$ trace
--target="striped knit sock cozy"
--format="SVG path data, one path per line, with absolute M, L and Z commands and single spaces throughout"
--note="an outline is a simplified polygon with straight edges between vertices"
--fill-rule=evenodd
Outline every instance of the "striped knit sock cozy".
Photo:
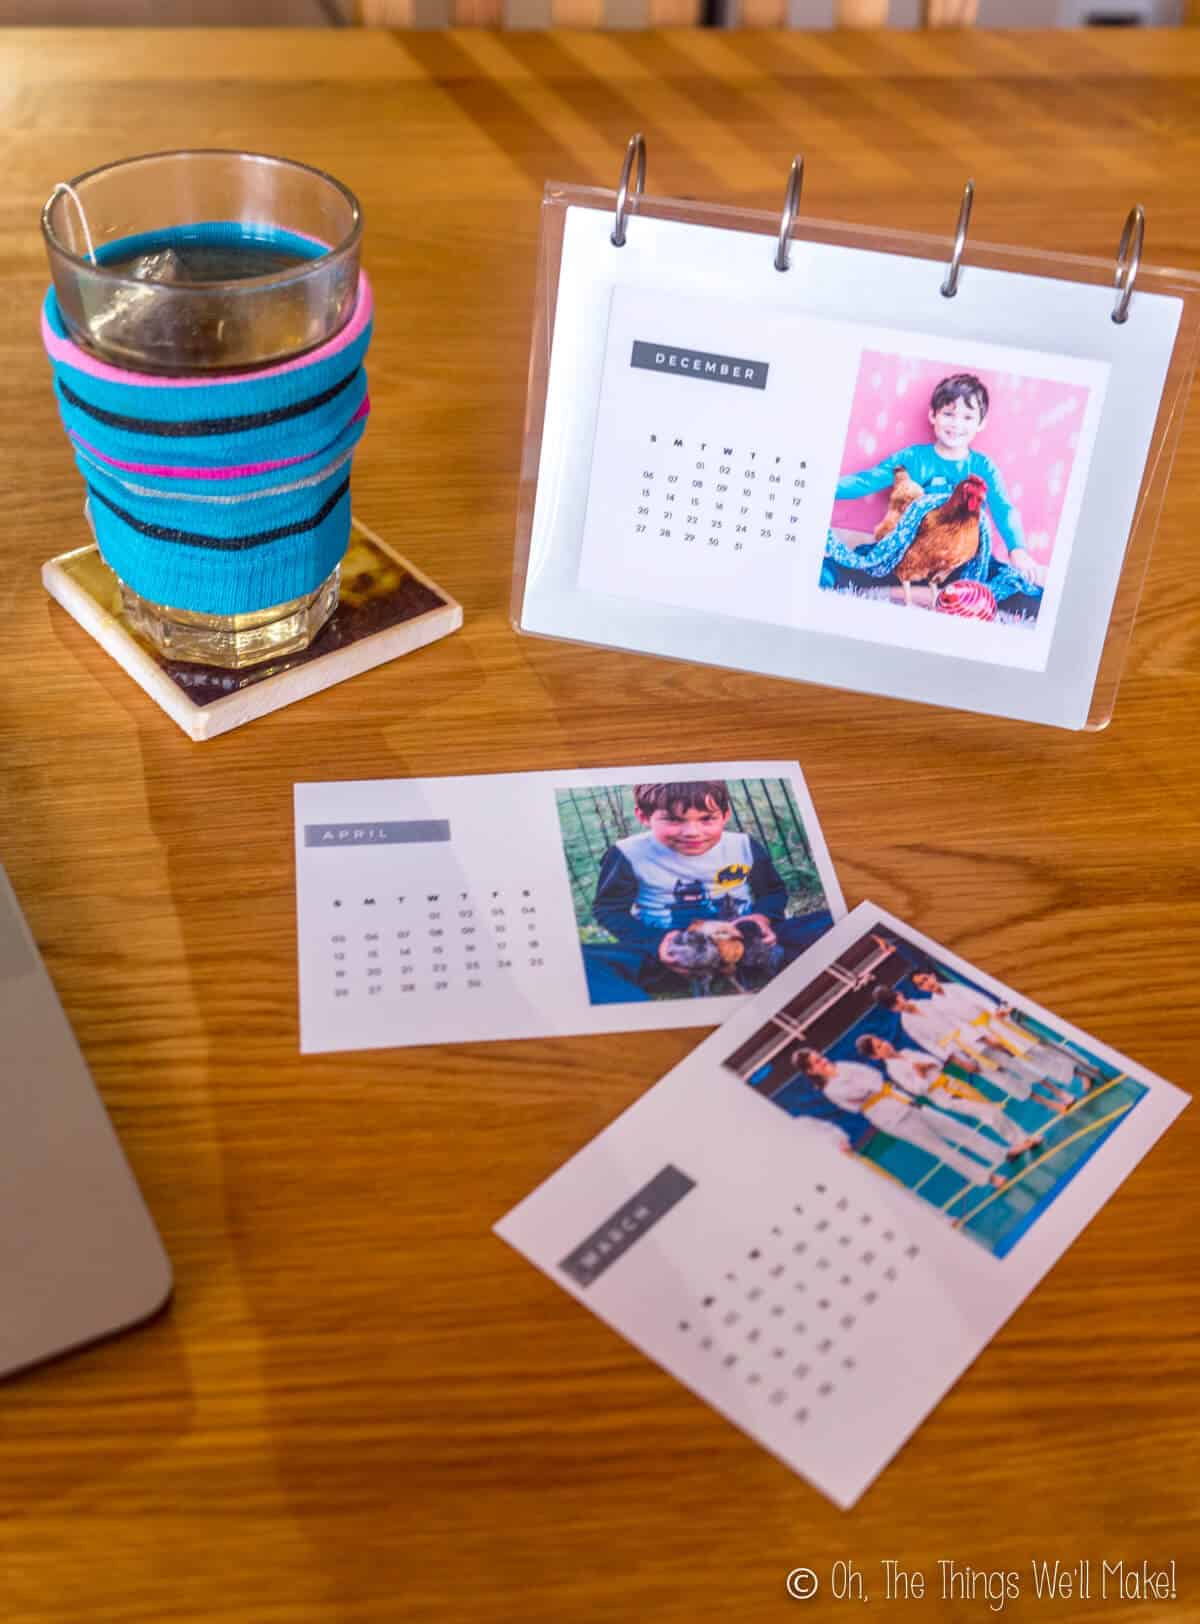
M 51 288 L 43 306 L 42 331 L 62 420 L 88 491 L 93 526 L 103 558 L 126 585 L 152 603 L 198 613 L 221 615 L 250 613 L 312 593 L 332 573 L 350 539 L 350 464 L 370 410 L 364 361 L 372 330 L 372 295 L 363 273 L 352 318 L 334 338 L 298 359 L 238 375 L 163 377 L 129 371 L 101 361 L 71 341 Z

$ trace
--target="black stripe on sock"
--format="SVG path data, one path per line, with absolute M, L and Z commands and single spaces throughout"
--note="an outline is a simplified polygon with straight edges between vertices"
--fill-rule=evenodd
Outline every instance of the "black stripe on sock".
M 196 546 L 215 551 L 243 551 L 317 528 L 329 515 L 349 490 L 350 481 L 348 476 L 325 501 L 316 513 L 309 518 L 270 530 L 239 537 L 214 537 L 151 524 L 140 521 L 106 497 L 92 485 L 88 485 L 89 496 L 106 507 L 121 521 L 135 531 L 152 539 Z
M 76 394 L 62 378 L 58 378 L 58 386 L 67 404 L 78 409 L 96 421 L 121 430 L 166 438 L 189 438 L 237 433 L 258 429 L 299 417 L 333 400 L 350 387 L 360 374 L 362 367 L 356 367 L 350 374 L 324 391 L 291 405 L 263 412 L 234 417 L 167 422 L 117 414 L 89 403 Z

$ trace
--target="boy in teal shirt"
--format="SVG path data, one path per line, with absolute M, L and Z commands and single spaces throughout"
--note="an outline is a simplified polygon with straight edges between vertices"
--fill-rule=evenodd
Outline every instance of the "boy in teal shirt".
M 943 378 L 933 391 L 928 414 L 933 433 L 933 444 L 915 444 L 891 454 L 872 468 L 840 477 L 836 489 L 836 500 L 855 499 L 891 488 L 897 466 L 902 466 L 928 496 L 946 495 L 968 475 L 980 475 L 988 486 L 988 516 L 1008 551 L 1010 564 L 1032 588 L 1044 586 L 1046 571 L 1027 551 L 1019 513 L 1010 500 L 997 467 L 984 453 L 970 450 L 971 442 L 982 427 L 990 405 L 987 387 L 974 374 L 964 373 Z

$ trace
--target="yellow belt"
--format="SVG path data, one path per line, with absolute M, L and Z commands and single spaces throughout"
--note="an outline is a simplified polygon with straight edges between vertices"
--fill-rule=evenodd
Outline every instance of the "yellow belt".
M 973 1059 L 981 1061 L 985 1058 L 959 1037 L 959 1029 L 955 1028 L 950 1034 L 940 1040 L 941 1045 L 948 1047 L 957 1044 Z M 986 1034 L 988 1041 L 1003 1049 L 1014 1058 L 1019 1058 L 1019 1051 L 1010 1041 L 1006 1039 L 995 1029 L 989 1029 Z M 982 1030 L 990 1027 L 991 1017 L 985 1012 L 971 1020 L 968 1025 Z
M 998 1026 L 993 1023 L 992 1017 L 985 1012 L 972 1020 L 971 1025 L 978 1027 L 988 1027 L 988 1034 L 989 1040 L 1006 1050 L 1011 1055 L 1015 1058 L 1019 1058 L 1019 1051 L 1016 1045 L 1003 1035 Z
M 956 1048 L 967 1054 L 969 1058 L 980 1063 L 985 1063 L 986 1058 L 977 1050 L 960 1038 L 959 1029 L 955 1029 L 948 1034 L 938 1040 L 940 1048 Z
M 858 1109 L 863 1114 L 876 1104 L 888 1097 L 894 1097 L 907 1103 L 907 1097 L 898 1092 L 885 1082 L 874 1095 L 870 1096 Z
M 930 1086 L 929 1093 L 943 1088 L 959 1097 L 983 1102 L 985 1097 L 977 1090 L 970 1085 L 958 1079 L 943 1074 Z

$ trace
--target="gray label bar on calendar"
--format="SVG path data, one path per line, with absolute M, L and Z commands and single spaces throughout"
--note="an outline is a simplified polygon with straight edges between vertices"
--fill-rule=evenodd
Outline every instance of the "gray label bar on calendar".
M 767 362 L 665 345 L 657 345 L 641 341 L 633 341 L 631 367 L 757 389 L 765 389 L 769 369 Z
M 304 825 L 305 847 L 345 848 L 351 846 L 448 842 L 450 838 L 450 821 L 437 819 L 394 822 L 368 822 Z
M 669 1163 L 638 1192 L 624 1203 L 600 1226 L 557 1265 L 581 1287 L 586 1287 L 623 1255 L 656 1223 L 695 1187 L 695 1181 Z

